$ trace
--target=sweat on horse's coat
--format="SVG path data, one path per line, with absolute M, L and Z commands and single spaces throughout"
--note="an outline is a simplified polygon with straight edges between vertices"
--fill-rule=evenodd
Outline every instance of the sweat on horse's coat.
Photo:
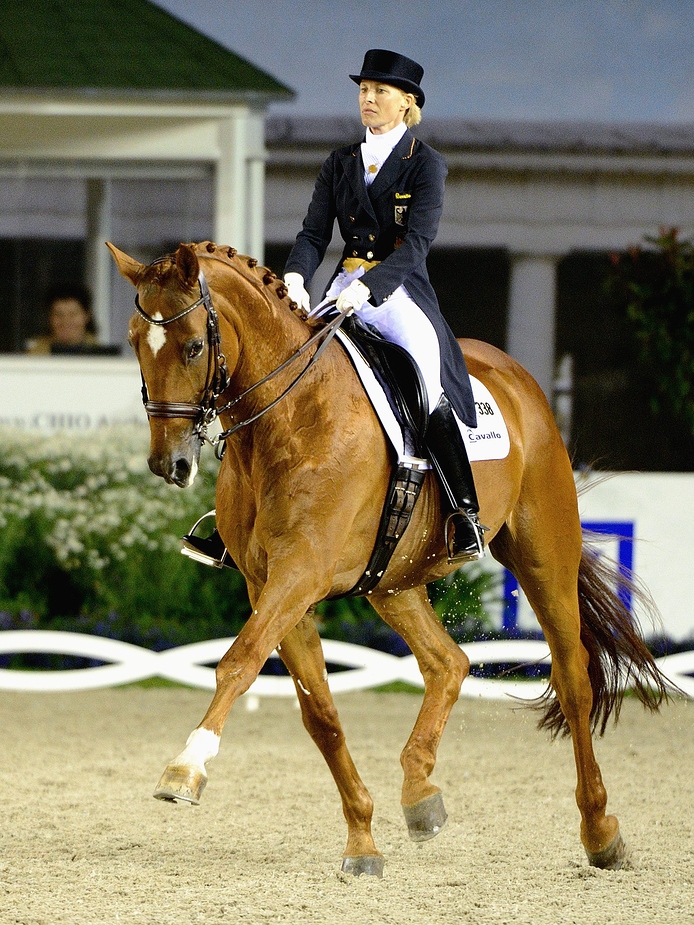
M 392 464 L 390 449 L 352 365 L 335 340 L 295 388 L 265 414 L 228 438 L 217 482 L 217 524 L 224 543 L 246 579 L 252 614 L 217 668 L 217 689 L 200 727 L 200 741 L 220 736 L 231 706 L 247 690 L 275 648 L 294 679 L 305 725 L 327 761 L 340 793 L 348 830 L 343 870 L 380 875 L 383 861 L 371 834 L 372 801 L 352 762 L 327 682 L 321 644 L 312 615 L 316 602 L 347 592 L 360 577 L 372 551 Z M 516 576 L 536 614 L 552 654 L 550 686 L 540 705 L 543 727 L 572 736 L 577 774 L 576 800 L 581 816 L 581 840 L 592 865 L 618 869 L 627 855 L 616 818 L 606 814 L 607 795 L 593 750 L 592 731 L 603 731 L 611 714 L 616 718 L 627 681 L 646 706 L 656 710 L 666 695 L 665 683 L 618 591 L 628 578 L 612 571 L 584 545 L 571 465 L 544 394 L 529 374 L 506 354 L 484 343 L 462 340 L 468 368 L 493 394 L 509 430 L 510 450 L 505 458 L 475 463 L 474 474 L 491 553 Z M 199 275 L 202 267 L 216 311 L 229 380 L 220 399 L 222 406 L 259 382 L 309 340 L 313 330 L 290 307 L 284 286 L 256 261 L 208 243 L 179 246 L 177 252 L 146 267 L 109 244 L 121 273 L 137 287 L 139 304 L 150 318 L 157 311 L 170 320 L 166 342 L 155 356 L 144 346 L 150 325 L 140 313 L 131 320 L 131 339 L 155 409 L 168 402 L 188 410 L 208 395 L 210 349 L 205 304 L 185 313 L 202 291 Z M 381 617 L 401 635 L 415 655 L 426 685 L 421 710 L 400 758 L 404 774 L 401 800 L 416 840 L 437 833 L 445 816 L 439 788 L 430 781 L 440 738 L 470 663 L 438 620 L 428 600 L 426 584 L 452 571 L 446 557 L 440 493 L 434 474 L 428 473 L 412 518 L 385 573 L 368 598 Z M 187 485 L 202 445 L 197 422 L 189 415 L 160 417 L 150 410 L 150 469 L 170 483 Z M 269 406 L 297 375 L 287 368 L 220 415 L 225 430 Z M 206 779 L 198 764 L 168 766 L 155 792 L 160 798 L 198 800 Z

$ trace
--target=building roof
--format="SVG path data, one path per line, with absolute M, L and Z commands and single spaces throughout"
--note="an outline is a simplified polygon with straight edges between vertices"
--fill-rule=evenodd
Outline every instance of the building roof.
M 426 119 L 414 131 L 419 138 L 437 148 L 462 151 L 584 154 L 681 155 L 694 154 L 694 124 L 608 123 L 589 122 Z M 325 118 L 276 116 L 268 119 L 266 125 L 266 141 L 271 148 L 308 146 L 332 148 L 358 140 L 365 130 L 358 118 Z
M 21 91 L 47 91 L 87 94 L 117 92 L 167 94 L 228 98 L 292 99 L 293 91 L 262 70 L 192 28 L 147 0 L 0 0 L 0 87 Z

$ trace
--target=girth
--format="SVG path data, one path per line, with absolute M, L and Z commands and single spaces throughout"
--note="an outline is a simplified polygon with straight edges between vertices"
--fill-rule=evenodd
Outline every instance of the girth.
M 396 548 L 397 544 L 409 523 L 426 474 L 426 470 L 416 468 L 412 465 L 403 463 L 398 465 L 392 474 L 374 548 L 367 567 L 358 582 L 348 591 L 338 597 L 355 597 L 367 594 L 376 587 L 384 573 Z

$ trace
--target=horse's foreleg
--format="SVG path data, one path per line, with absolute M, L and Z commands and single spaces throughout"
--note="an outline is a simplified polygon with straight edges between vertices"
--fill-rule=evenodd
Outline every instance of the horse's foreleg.
M 156 798 L 166 800 L 180 800 L 197 804 L 207 781 L 206 763 L 217 754 L 222 730 L 233 704 L 252 685 L 264 663 L 288 632 L 295 627 L 315 600 L 321 597 L 320 590 L 316 590 L 314 596 L 306 590 L 310 583 L 305 577 L 303 581 L 298 580 L 291 586 L 267 583 L 254 605 L 255 594 L 249 589 L 253 612 L 230 648 L 221 659 L 216 670 L 216 690 L 210 705 L 199 727 L 192 732 L 183 751 L 167 766 L 154 792 Z
M 389 596 L 372 596 L 371 603 L 386 622 L 401 635 L 414 654 L 423 677 L 425 689 L 422 705 L 412 733 L 401 754 L 404 777 L 401 800 L 411 838 L 416 841 L 424 841 L 438 834 L 447 819 L 440 790 L 428 780 L 434 768 L 438 746 L 451 710 L 459 695 L 461 685 L 469 670 L 469 660 L 446 632 L 429 603 L 424 586 Z
M 293 678 L 301 708 L 304 725 L 323 755 L 333 776 L 342 800 L 343 811 L 348 827 L 348 837 L 341 870 L 349 873 L 382 876 L 384 862 L 374 843 L 371 832 L 373 802 L 354 765 L 346 745 L 345 738 L 327 681 L 327 673 L 320 640 L 310 613 L 282 641 L 277 651 Z

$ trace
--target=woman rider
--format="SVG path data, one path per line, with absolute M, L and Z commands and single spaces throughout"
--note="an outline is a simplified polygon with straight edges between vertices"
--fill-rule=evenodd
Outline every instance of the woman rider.
M 476 427 L 476 415 L 467 369 L 456 339 L 442 315 L 426 269 L 426 256 L 436 236 L 443 205 L 446 163 L 439 153 L 413 136 L 409 129 L 419 123 L 425 99 L 420 83 L 424 69 L 411 59 L 388 50 L 367 50 L 360 75 L 349 75 L 359 86 L 359 108 L 366 134 L 364 141 L 334 151 L 323 164 L 304 223 L 286 264 L 284 278 L 291 299 L 309 313 L 310 299 L 306 289 L 330 245 L 336 218 L 345 244 L 342 257 L 325 294 L 325 301 L 337 299 L 338 311 L 353 311 L 360 319 L 377 329 L 384 338 L 404 348 L 418 364 L 427 388 L 430 415 L 426 435 L 427 447 L 434 458 L 453 512 L 447 521 L 448 558 L 464 560 L 483 556 L 483 535 L 472 474 L 458 422 Z M 323 302 L 312 313 L 321 313 Z
M 284 279 L 290 298 L 307 313 L 311 302 L 306 288 L 324 258 L 336 218 L 346 247 L 316 314 L 320 313 L 325 302 L 337 299 L 338 311 L 351 310 L 388 340 L 404 348 L 419 366 L 426 388 L 430 411 L 425 440 L 442 482 L 451 512 L 445 526 L 449 559 L 463 561 L 483 556 L 483 531 L 471 469 L 461 434 L 460 421 L 475 428 L 476 414 L 467 369 L 456 339 L 443 317 L 427 273 L 426 258 L 437 233 L 442 208 L 447 167 L 441 154 L 414 137 L 409 128 L 419 124 L 425 97 L 420 85 L 424 69 L 412 60 L 389 50 L 367 50 L 360 75 L 349 75 L 359 86 L 359 108 L 366 133 L 364 141 L 334 151 L 321 167 L 308 212 L 286 263 Z M 191 535 L 184 538 L 184 552 L 217 565 L 225 559 L 223 545 L 216 530 L 207 540 Z

